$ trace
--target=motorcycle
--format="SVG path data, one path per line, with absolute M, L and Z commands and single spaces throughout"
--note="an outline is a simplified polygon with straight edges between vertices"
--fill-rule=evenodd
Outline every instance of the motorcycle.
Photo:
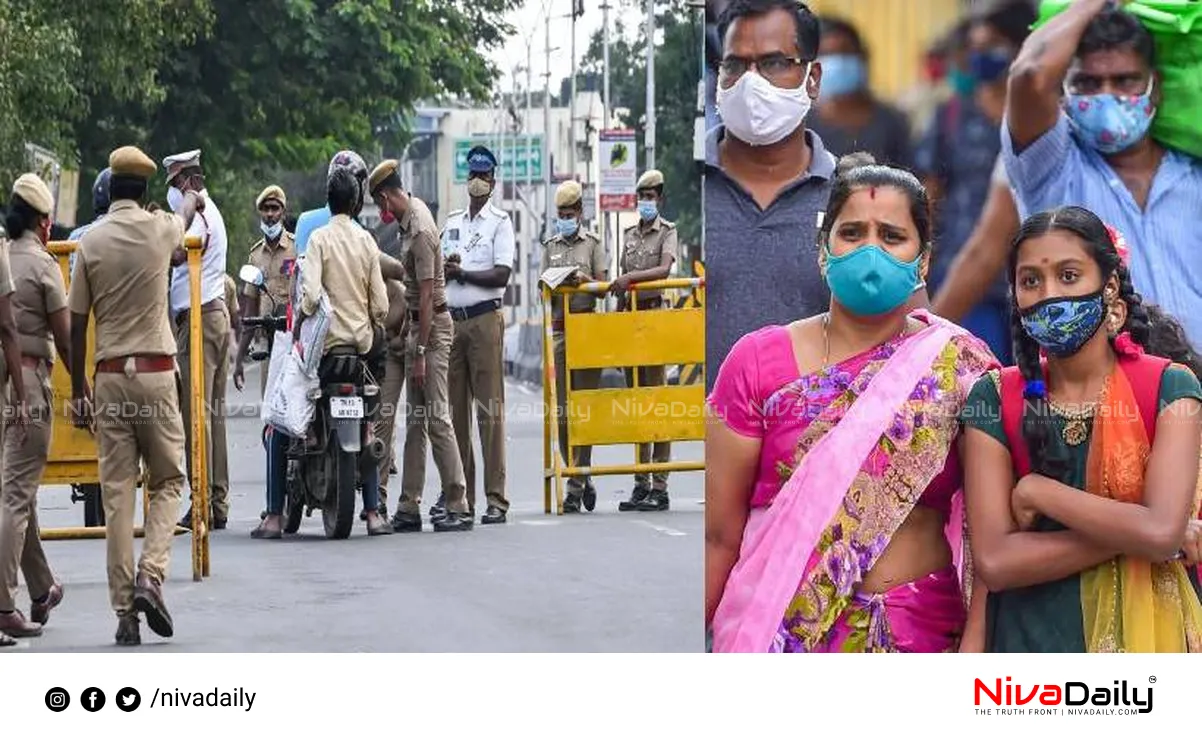
M 296 534 L 304 517 L 311 516 L 314 510 L 321 510 L 325 535 L 330 539 L 347 539 L 354 525 L 356 496 L 361 486 L 360 467 L 373 466 L 385 455 L 383 441 L 370 435 L 372 423 L 366 413 L 376 402 L 380 391 L 363 357 L 352 347 L 335 347 L 326 352 L 319 365 L 317 386 L 307 394 L 315 403 L 315 413 L 304 438 L 292 438 L 286 450 L 287 464 L 283 526 L 284 533 Z M 288 330 L 286 317 L 265 316 L 245 318 L 245 327 L 260 329 L 271 334 Z M 253 266 L 244 266 L 239 277 L 264 292 L 265 285 L 261 272 Z M 263 429 L 265 447 L 268 426 Z

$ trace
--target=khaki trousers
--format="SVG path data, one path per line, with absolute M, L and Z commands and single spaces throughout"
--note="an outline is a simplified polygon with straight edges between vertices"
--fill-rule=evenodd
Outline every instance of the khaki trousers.
M 653 444 L 648 443 L 640 444 L 638 448 L 639 463 L 666 463 L 670 461 L 670 442 L 657 442 Z M 665 367 L 660 366 L 638 367 L 638 382 L 640 387 L 663 386 L 666 382 L 666 372 Z M 662 492 L 667 490 L 668 473 L 664 472 L 650 474 L 646 473 L 639 473 L 635 475 L 635 484 Z M 625 374 L 628 388 L 633 386 L 633 369 L 626 369 Z
M 465 320 L 454 322 L 454 341 L 451 349 L 448 373 L 451 411 L 466 483 L 469 508 L 475 511 L 475 462 L 473 450 L 471 424 L 474 410 L 480 439 L 483 470 L 483 484 L 488 506 L 495 506 L 505 513 L 510 506 L 505 496 L 506 474 L 504 421 L 505 417 L 503 345 L 504 317 L 500 310 Z
M 134 594 L 134 523 L 136 507 L 136 487 L 140 461 L 145 463 L 144 486 L 148 494 L 148 509 L 144 517 L 145 536 L 137 569 L 160 583 L 166 580 L 185 473 L 182 466 L 185 437 L 180 408 L 176 373 L 156 372 L 128 377 L 124 374 L 98 373 L 95 378 L 96 428 L 102 498 L 105 510 L 108 576 L 111 605 L 118 614 L 132 611 Z
M 3 466 L 0 478 L 0 611 L 15 610 L 19 571 L 24 574 L 31 600 L 43 597 L 54 584 L 54 577 L 43 550 L 37 516 L 37 493 L 50 449 L 53 413 L 53 401 L 49 379 L 49 367 L 44 365 L 36 371 L 26 367 L 23 375 L 26 398 L 30 409 L 30 421 L 25 442 L 20 442 L 16 429 L 7 427 L 3 436 Z
M 380 415 L 377 424 L 376 436 L 381 439 L 385 447 L 385 455 L 379 463 L 378 470 L 379 492 L 379 503 L 382 508 L 387 505 L 388 485 L 391 467 L 395 460 L 395 439 L 396 421 L 401 403 L 400 396 L 405 384 L 406 366 L 404 352 L 390 348 L 386 351 L 385 362 L 385 375 L 381 386 Z
M 426 376 L 424 387 L 418 387 L 410 376 L 407 386 L 406 436 L 402 472 L 402 490 L 397 509 L 410 514 L 420 513 L 421 496 L 424 488 L 428 437 L 432 447 L 448 511 L 465 515 L 470 510 L 466 499 L 464 472 L 449 409 L 447 376 L 450 351 L 455 329 L 448 313 L 435 314 L 428 345 L 425 352 Z M 408 372 L 412 375 L 418 329 L 415 321 L 411 328 L 406 357 Z
M 215 505 L 215 513 L 228 519 L 229 505 L 229 482 L 226 399 L 230 369 L 230 358 L 228 352 L 221 356 L 221 362 L 214 376 L 213 406 L 211 411 L 212 445 L 211 462 L 212 460 L 210 489 L 212 502 L 225 505 L 220 511 Z
M 592 445 L 571 447 L 571 453 L 569 457 L 568 418 L 573 412 L 567 407 L 566 398 L 566 350 L 563 332 L 554 332 L 553 337 L 554 345 L 556 380 L 556 393 L 559 423 L 558 427 L 559 449 L 564 461 L 570 462 L 572 467 L 587 467 L 591 465 Z M 572 371 L 572 390 L 588 390 L 597 389 L 600 382 L 602 369 L 585 369 Z M 578 495 L 582 493 L 588 482 L 588 478 L 571 476 L 567 485 L 568 493 Z
M 208 457 L 211 500 L 214 516 L 227 519 L 229 512 L 228 491 L 228 452 L 223 443 L 219 450 L 214 444 L 214 428 L 216 421 L 215 395 L 225 387 L 225 375 L 220 373 L 224 366 L 228 366 L 229 317 L 223 305 L 219 308 L 202 314 L 204 387 L 206 416 L 205 425 L 205 446 Z M 185 432 L 185 454 L 189 477 L 194 479 L 192 454 L 190 335 L 190 321 L 186 320 L 176 327 L 177 356 L 183 395 L 179 401 Z

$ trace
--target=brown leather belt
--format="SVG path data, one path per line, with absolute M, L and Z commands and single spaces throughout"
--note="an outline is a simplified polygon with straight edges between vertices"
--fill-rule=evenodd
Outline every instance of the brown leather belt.
M 410 310 L 408 314 L 411 322 L 419 322 L 420 318 L 420 312 L 417 310 Z M 448 307 L 444 304 L 434 307 L 434 316 L 448 312 Z
M 220 310 L 224 305 L 224 299 L 218 298 L 201 305 L 201 313 L 204 314 Z M 177 325 L 186 322 L 190 314 L 190 309 L 184 309 L 175 316 L 175 321 Z
M 175 370 L 175 356 L 133 356 L 129 357 L 118 357 L 97 362 L 96 373 L 124 373 L 127 359 L 134 358 L 135 372 L 140 373 L 155 373 Z

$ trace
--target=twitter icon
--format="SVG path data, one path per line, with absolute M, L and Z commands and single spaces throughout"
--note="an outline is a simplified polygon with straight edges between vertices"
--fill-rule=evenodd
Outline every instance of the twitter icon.
M 132 687 L 125 687 L 119 691 L 116 697 L 116 703 L 119 709 L 126 712 L 132 712 L 138 709 L 141 701 L 140 694 L 137 690 Z

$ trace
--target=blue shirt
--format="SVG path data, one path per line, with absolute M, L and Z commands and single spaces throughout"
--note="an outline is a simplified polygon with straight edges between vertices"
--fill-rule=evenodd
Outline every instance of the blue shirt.
M 1003 126 L 1001 143 L 1007 173 L 1014 190 L 1021 218 L 1056 207 L 1073 205 L 1087 208 L 1123 234 L 1130 248 L 1129 267 L 1134 287 L 1146 300 L 1160 306 L 1182 323 L 1194 348 L 1202 347 L 1202 264 L 1202 232 L 1195 223 L 1202 212 L 1202 162 L 1173 149 L 1167 151 L 1153 179 L 1145 208 L 1142 212 L 1124 183 L 1098 152 L 1079 143 L 1071 133 L 1067 116 L 1062 113 L 1056 125 L 1020 153 L 1015 153 L 1007 127 Z
M 307 246 L 307 242 L 313 231 L 328 224 L 333 216 L 327 204 L 319 209 L 307 211 L 301 214 L 297 221 L 295 233 L 295 247 L 298 258 L 304 256 Z
M 78 227 L 73 230 L 68 237 L 68 241 L 79 241 L 91 229 L 102 221 L 107 214 L 98 216 L 93 222 Z M 69 265 L 68 276 L 73 274 L 75 262 L 75 250 L 69 256 Z

